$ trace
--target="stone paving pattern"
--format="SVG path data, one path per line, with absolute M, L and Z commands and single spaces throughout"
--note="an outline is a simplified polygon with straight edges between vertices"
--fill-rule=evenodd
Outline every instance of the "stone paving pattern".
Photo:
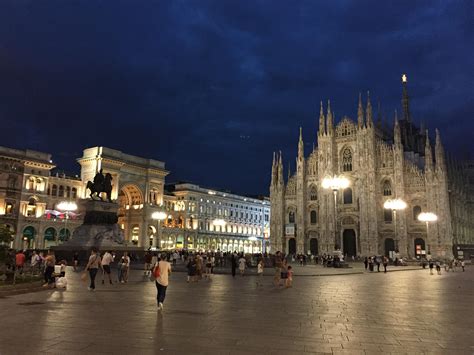
M 163 312 L 157 311 L 155 285 L 143 279 L 140 271 L 133 271 L 129 284 L 98 285 L 96 292 L 89 292 L 77 273 L 68 272 L 69 285 L 66 291 L 51 290 L 0 298 L 0 314 L 3 324 L 0 334 L 0 354 L 250 354 L 291 354 L 296 353 L 365 354 L 407 353 L 412 354 L 474 354 L 474 266 L 465 271 L 431 276 L 428 270 L 319 277 L 295 277 L 293 289 L 275 289 L 271 277 L 264 277 L 264 286 L 257 289 L 254 276 L 232 278 L 228 275 L 214 275 L 213 280 L 187 284 L 183 273 L 173 273 Z

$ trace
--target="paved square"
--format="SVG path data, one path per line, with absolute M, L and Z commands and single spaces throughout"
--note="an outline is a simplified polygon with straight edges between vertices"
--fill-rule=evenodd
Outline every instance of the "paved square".
M 34 354 L 38 353 L 59 354 L 234 354 L 243 353 L 276 354 L 309 353 L 358 354 L 405 353 L 474 354 L 474 268 L 467 268 L 466 272 L 447 273 L 431 276 L 427 270 L 317 277 L 296 275 L 292 289 L 276 289 L 271 285 L 272 277 L 264 277 L 265 286 L 257 289 L 254 276 L 233 278 L 229 275 L 215 275 L 212 281 L 203 280 L 197 283 L 186 283 L 184 273 L 173 273 L 164 309 L 161 313 L 156 308 L 156 290 L 153 283 L 142 280 L 140 271 L 133 271 L 129 284 L 99 285 L 96 292 L 88 292 L 85 284 L 80 281 L 79 274 L 68 271 L 69 285 L 67 291 L 48 291 L 12 296 L 0 300 L 0 315 L 3 325 L 0 334 L 0 354 Z

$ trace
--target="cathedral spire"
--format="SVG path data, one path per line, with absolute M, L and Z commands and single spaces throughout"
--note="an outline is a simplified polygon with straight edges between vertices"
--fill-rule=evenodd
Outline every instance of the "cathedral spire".
M 402 74 L 402 83 L 403 91 L 402 98 L 403 116 L 403 120 L 410 122 L 411 120 L 409 109 L 409 98 L 407 88 L 407 78 L 406 74 Z
M 367 94 L 367 98 L 366 117 L 366 126 L 368 127 L 372 127 L 373 125 L 373 121 L 372 108 L 370 100 L 370 94 L 368 90 Z
M 327 134 L 332 136 L 334 128 L 333 125 L 333 116 L 331 110 L 330 104 L 330 100 L 328 100 L 327 115 Z
M 398 118 L 397 110 L 395 110 L 394 125 L 394 144 L 397 146 L 401 146 L 401 139 L 400 128 Z
M 320 104 L 320 108 L 319 125 L 319 135 L 323 135 L 326 133 L 325 126 L 325 120 L 323 108 L 323 104 L 321 100 Z
M 287 181 L 289 181 L 291 176 L 291 168 L 290 164 L 291 164 L 289 160 L 288 163 L 288 174 Z
M 363 108 L 362 103 L 361 93 L 359 93 L 358 111 L 358 128 L 360 129 L 364 127 L 364 112 Z
M 440 134 L 438 128 L 434 131 L 436 132 L 435 151 L 435 155 L 436 165 L 437 169 L 440 169 L 445 170 L 446 166 L 445 167 L 445 162 L 444 149 L 441 141 Z
M 280 150 L 279 154 L 279 158 L 277 171 L 278 177 L 278 184 L 280 185 L 284 185 L 283 172 L 283 167 L 282 154 Z
M 304 158 L 304 144 L 302 136 L 302 127 L 300 127 L 300 132 L 298 146 L 298 159 L 300 159 L 300 160 Z
M 432 171 L 433 167 L 433 160 L 431 147 L 428 132 L 428 130 L 426 130 L 425 135 L 426 139 L 425 146 L 425 171 Z

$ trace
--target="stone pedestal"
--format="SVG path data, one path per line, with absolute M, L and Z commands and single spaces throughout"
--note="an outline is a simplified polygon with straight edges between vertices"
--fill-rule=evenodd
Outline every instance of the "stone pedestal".
M 117 223 L 118 219 L 117 215 L 118 207 L 116 203 L 92 200 L 89 200 L 84 203 L 86 211 L 83 224 L 74 231 L 70 240 L 57 247 L 53 247 L 54 250 L 87 249 L 95 247 L 100 250 L 113 249 L 124 247 L 124 237 L 122 232 Z

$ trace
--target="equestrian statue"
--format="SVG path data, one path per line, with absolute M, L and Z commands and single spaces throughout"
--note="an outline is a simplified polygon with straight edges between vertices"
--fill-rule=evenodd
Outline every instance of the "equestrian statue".
M 110 173 L 106 173 L 104 177 L 102 169 L 94 176 L 93 182 L 89 181 L 87 183 L 86 188 L 90 190 L 90 195 L 91 199 L 96 200 L 97 198 L 102 201 L 101 193 L 106 193 L 106 201 L 112 202 L 111 196 L 112 186 L 112 177 Z

